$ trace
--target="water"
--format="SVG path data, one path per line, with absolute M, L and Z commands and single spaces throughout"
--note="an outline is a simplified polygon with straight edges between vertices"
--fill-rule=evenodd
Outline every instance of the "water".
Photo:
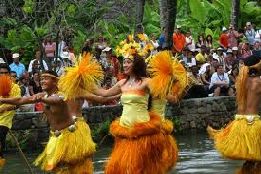
M 171 171 L 170 174 L 234 174 L 237 169 L 242 166 L 243 161 L 235 161 L 223 159 L 217 152 L 213 147 L 213 142 L 208 138 L 206 134 L 202 133 L 196 133 L 191 132 L 176 136 L 177 141 L 179 145 L 180 152 L 179 153 L 179 160 L 177 164 L 176 168 Z M 25 174 L 29 173 L 24 162 L 22 160 L 18 153 L 13 153 L 11 154 L 7 154 L 7 163 L 5 167 L 2 172 L 4 174 Z M 103 167 L 111 150 L 111 147 L 101 147 L 97 152 L 94 157 L 95 174 L 103 174 Z M 30 162 L 34 160 L 37 154 L 26 154 Z M 37 174 L 44 174 L 36 169 L 33 170 Z

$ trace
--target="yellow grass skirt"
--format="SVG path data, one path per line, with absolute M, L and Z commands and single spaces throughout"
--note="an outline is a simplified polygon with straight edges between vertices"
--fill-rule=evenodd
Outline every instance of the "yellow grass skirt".
M 228 124 L 225 128 L 220 130 L 216 130 L 210 127 L 207 128 L 207 130 L 210 135 L 210 137 L 214 139 L 215 147 L 224 157 L 232 159 L 240 160 L 257 161 L 261 161 L 261 123 L 260 116 L 256 115 L 236 115 L 235 120 Z
M 92 139 L 89 127 L 83 118 L 77 118 L 75 125 L 76 129 L 72 132 L 66 128 L 60 131 L 61 134 L 57 137 L 54 132 L 51 131 L 49 140 L 42 154 L 40 154 L 34 163 L 37 166 L 41 166 L 41 169 L 47 171 L 53 171 L 60 174 L 73 173 L 82 174 L 86 174 L 93 173 L 92 156 L 95 151 L 95 144 Z
M 161 129 L 165 137 L 165 151 L 164 149 L 162 160 L 165 161 L 164 166 L 165 166 L 165 170 L 166 172 L 170 170 L 171 170 L 171 168 L 175 166 L 178 158 L 178 149 L 177 144 L 175 139 L 172 135 L 173 129 L 173 125 L 172 121 L 165 119 L 162 123 L 162 129 Z
M 111 134 L 115 137 L 115 143 L 111 155 L 107 164 L 105 168 L 105 174 L 164 174 L 164 161 L 162 161 L 162 155 L 165 145 L 165 137 L 162 133 L 160 128 L 161 124 L 161 120 L 159 116 L 150 113 L 150 121 L 143 123 L 139 123 L 135 124 L 132 128 L 128 128 L 120 126 L 119 120 L 112 122 L 110 129 Z

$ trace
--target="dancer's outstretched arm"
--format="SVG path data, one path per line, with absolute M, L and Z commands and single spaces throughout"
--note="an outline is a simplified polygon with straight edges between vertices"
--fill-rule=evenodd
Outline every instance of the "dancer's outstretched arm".
M 119 99 L 121 95 L 122 94 L 120 94 L 113 96 L 106 97 L 100 96 L 94 95 L 96 94 L 89 93 L 86 95 L 79 98 L 92 101 L 99 103 L 104 103 L 108 102 L 112 100 Z
M 0 98 L 0 105 L 1 103 L 4 104 L 18 105 L 31 104 L 36 102 L 35 100 L 35 96 L 29 96 L 27 97 L 16 97 L 4 98 Z
M 127 80 L 126 79 L 122 79 L 124 80 L 121 80 L 118 82 L 111 88 L 107 90 L 100 88 L 96 88 L 93 92 L 92 90 L 93 94 L 100 96 L 107 97 L 118 95 L 121 94 L 121 88 L 122 84 L 125 84 L 123 83 Z

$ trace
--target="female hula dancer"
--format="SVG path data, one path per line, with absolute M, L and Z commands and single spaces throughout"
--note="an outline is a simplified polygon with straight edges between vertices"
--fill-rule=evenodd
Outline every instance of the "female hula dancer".
M 172 54 L 168 51 L 163 51 L 158 53 L 149 61 L 149 65 L 148 69 L 150 73 L 151 78 L 149 82 L 150 89 L 153 95 L 151 111 L 161 116 L 162 124 L 162 131 L 165 136 L 165 144 L 166 146 L 162 158 L 163 161 L 165 161 L 165 172 L 169 171 L 173 167 L 174 167 L 177 161 L 178 155 L 178 150 L 176 142 L 174 138 L 171 134 L 173 131 L 173 122 L 165 118 L 165 108 L 168 101 L 175 103 L 180 99 L 186 88 L 188 84 L 187 75 L 186 69 L 180 64 L 176 58 L 172 59 Z
M 124 58 L 123 63 L 124 72 L 127 78 L 119 81 L 115 86 L 108 90 L 98 89 L 95 90 L 95 94 L 102 96 L 113 96 L 121 93 L 121 102 L 123 106 L 123 111 L 121 116 L 111 124 L 110 129 L 111 134 L 115 137 L 115 143 L 111 155 L 105 169 L 106 174 L 164 174 L 164 161 L 161 160 L 162 155 L 165 144 L 165 138 L 160 129 L 161 123 L 160 117 L 152 113 L 148 112 L 149 93 L 148 80 L 146 77 L 146 65 L 144 59 L 137 55 Z
M 245 165 L 255 164 L 260 163 L 261 159 L 261 122 L 260 117 L 258 114 L 261 95 L 261 81 L 260 77 L 261 73 L 260 62 L 260 57 L 250 56 L 244 60 L 245 66 L 241 67 L 240 72 L 236 80 L 236 86 L 237 96 L 236 96 L 238 107 L 238 114 L 235 115 L 235 119 L 230 123 L 223 129 L 219 130 L 215 130 L 208 126 L 208 131 L 210 135 L 214 140 L 216 149 L 221 153 L 224 157 L 237 160 L 246 160 Z

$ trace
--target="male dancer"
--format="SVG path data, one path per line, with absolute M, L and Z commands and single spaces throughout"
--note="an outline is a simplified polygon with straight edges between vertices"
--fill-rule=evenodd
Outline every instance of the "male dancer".
M 10 98 L 0 99 L 0 103 L 7 103 L 17 105 L 39 102 L 40 101 L 45 104 L 44 111 L 50 125 L 51 135 L 48 143 L 43 153 L 36 159 L 35 164 L 37 165 L 41 165 L 41 168 L 46 171 L 51 171 L 59 173 L 73 173 L 86 174 L 93 173 L 93 168 L 92 163 L 90 158 L 95 151 L 95 143 L 90 143 L 90 133 L 86 131 L 86 127 L 84 124 L 80 124 L 76 117 L 72 117 L 78 115 L 83 98 L 94 100 L 103 100 L 103 98 L 96 99 L 94 95 L 90 94 L 74 102 L 70 101 L 65 101 L 63 96 L 59 95 L 57 85 L 58 79 L 56 73 L 52 71 L 45 71 L 41 76 L 41 85 L 44 92 L 37 94 L 33 96 L 21 98 Z
M 13 105 L 1 104 L 0 102 L 0 168 L 4 166 L 5 162 L 5 160 L 3 157 L 3 149 L 5 148 L 5 144 L 6 136 L 8 132 L 12 125 L 12 120 L 15 113 L 14 111 L 17 107 Z M 4 94 L 0 94 L 0 98 L 5 97 L 20 97 L 21 95 L 20 89 L 18 85 L 12 82 L 10 78 L 9 81 L 2 81 L 2 79 L 4 79 L 8 80 L 8 77 L 10 77 L 10 70 L 9 66 L 6 64 L 1 63 L 0 66 L 0 79 L 1 77 L 0 83 L 4 83 L 0 85 L 5 85 L 9 83 L 10 84 L 8 87 L 10 91 L 9 92 L 8 96 L 1 96 Z

